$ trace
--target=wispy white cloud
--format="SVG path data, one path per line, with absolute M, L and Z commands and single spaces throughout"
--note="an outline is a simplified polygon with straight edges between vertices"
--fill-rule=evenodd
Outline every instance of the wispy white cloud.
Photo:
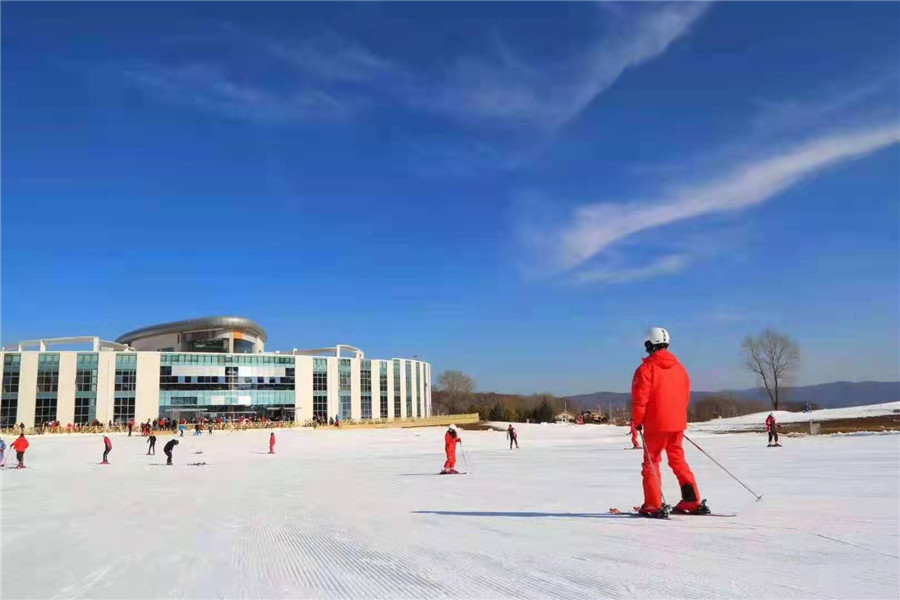
M 376 54 L 361 44 L 332 32 L 309 38 L 299 43 L 271 42 L 266 44 L 269 54 L 283 60 L 307 74 L 326 80 L 361 83 L 371 81 L 387 75 L 396 75 L 403 72 L 399 65 Z
M 661 55 L 674 41 L 683 36 L 708 7 L 706 3 L 674 3 L 643 8 L 639 13 L 621 21 L 617 33 L 599 36 L 597 42 L 581 55 L 556 64 L 530 64 L 516 57 L 512 51 L 504 48 L 493 61 L 480 57 L 461 58 L 455 62 L 439 85 L 424 89 L 413 96 L 413 102 L 434 111 L 441 112 L 463 120 L 501 127 L 526 125 L 545 130 L 553 130 L 574 119 L 599 95 L 608 88 L 625 72 Z
M 318 89 L 308 89 L 280 91 L 237 80 L 229 75 L 222 69 L 208 64 L 194 63 L 176 67 L 150 67 L 128 71 L 131 79 L 148 90 L 164 96 L 170 101 L 210 110 L 229 117 L 273 124 L 339 119 L 347 116 L 354 110 L 352 105 Z
M 900 142 L 900 127 L 893 121 L 878 127 L 821 137 L 768 157 L 735 166 L 723 174 L 706 180 L 673 187 L 659 198 L 618 203 L 600 202 L 576 208 L 564 223 L 558 226 L 542 227 L 528 220 L 521 221 L 520 234 L 527 247 L 535 253 L 540 268 L 555 274 L 579 266 L 617 242 L 641 232 L 712 214 L 744 209 L 770 200 L 797 182 L 836 164 L 861 157 Z
M 661 276 L 677 274 L 685 269 L 690 261 L 689 256 L 676 254 L 662 257 L 645 266 L 616 268 L 612 267 L 600 267 L 587 269 L 577 273 L 572 277 L 571 282 L 580 284 L 593 283 L 629 283 L 654 278 Z

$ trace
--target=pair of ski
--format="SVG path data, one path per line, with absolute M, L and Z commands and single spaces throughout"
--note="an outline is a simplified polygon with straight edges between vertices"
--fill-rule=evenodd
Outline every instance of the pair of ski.
M 439 475 L 464 475 L 468 473 L 466 472 L 452 472 L 442 471 L 437 474 Z
M 715 517 L 719 517 L 732 518 L 738 515 L 735 513 L 717 513 L 713 512 L 705 513 L 693 513 L 667 512 L 659 514 L 645 514 L 640 512 L 640 507 L 634 507 L 633 511 L 622 511 L 617 508 L 610 508 L 609 513 L 615 515 L 620 515 L 624 517 L 656 519 L 661 520 L 667 520 L 670 516 Z

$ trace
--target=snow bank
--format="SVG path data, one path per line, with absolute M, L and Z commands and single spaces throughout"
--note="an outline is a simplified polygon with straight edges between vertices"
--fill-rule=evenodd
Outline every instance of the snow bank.
M 737 519 L 682 517 L 665 522 L 609 516 L 609 507 L 629 508 L 640 501 L 640 452 L 628 450 L 627 427 L 517 425 L 521 449 L 510 451 L 501 431 L 463 431 L 459 465 L 470 472 L 464 476 L 435 476 L 443 461 L 443 429 L 278 431 L 276 455 L 268 455 L 267 430 L 181 437 L 173 467 L 165 467 L 162 452 L 148 458 L 143 438 L 114 435 L 110 466 L 100 466 L 102 436 L 32 437 L 25 470 L 0 470 L 2 576 L 2 598 L 672 598 L 749 598 L 896 597 L 898 577 L 898 515 L 900 459 L 896 436 L 813 437 L 784 441 L 784 448 L 768 449 L 754 436 L 698 433 L 693 439 L 766 498 L 758 502 L 689 445 L 685 450 L 702 492 L 714 509 L 739 512 Z M 679 495 L 674 477 L 664 469 L 663 482 L 670 502 Z M 159 449 L 171 436 L 161 435 Z
M 777 423 L 791 423 L 869 417 L 896 414 L 900 417 L 900 402 L 887 403 L 854 407 L 816 410 L 808 413 L 799 412 L 777 411 L 762 412 L 730 418 L 719 419 L 711 421 L 691 424 L 689 429 L 699 431 L 732 430 L 748 429 L 764 427 L 766 417 L 771 413 L 775 416 Z

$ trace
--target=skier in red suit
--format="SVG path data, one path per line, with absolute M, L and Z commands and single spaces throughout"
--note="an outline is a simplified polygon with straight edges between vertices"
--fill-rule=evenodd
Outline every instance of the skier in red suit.
M 441 474 L 456 474 L 459 472 L 455 470 L 456 459 L 456 444 L 461 443 L 461 440 L 458 434 L 456 426 L 451 424 L 445 434 L 445 451 L 447 459 L 446 460 Z
M 269 454 L 275 454 L 274 449 L 276 441 L 274 432 L 270 432 L 269 445 Z
M 684 513 L 707 512 L 706 504 L 702 502 L 695 478 L 685 460 L 683 448 L 683 433 L 687 426 L 687 410 L 690 399 L 690 380 L 686 370 L 668 349 L 670 337 L 667 331 L 661 328 L 651 328 L 645 340 L 645 348 L 649 355 L 635 372 L 632 385 L 632 403 L 633 427 L 644 432 L 644 459 L 642 468 L 644 500 L 639 512 L 647 516 L 666 516 L 669 507 L 663 506 L 659 465 L 664 450 L 669 464 L 676 476 L 681 489 L 681 499 L 672 510 Z
M 103 456 L 101 464 L 108 464 L 108 455 L 112 449 L 112 444 L 110 439 L 108 436 L 104 436 L 103 440 L 104 442 L 104 449 Z

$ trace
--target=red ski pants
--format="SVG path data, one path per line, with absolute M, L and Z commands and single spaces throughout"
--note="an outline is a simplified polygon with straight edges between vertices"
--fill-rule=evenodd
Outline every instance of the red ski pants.
M 456 464 L 456 455 L 455 450 L 451 452 L 449 450 L 446 454 L 447 458 L 444 464 L 444 469 L 454 469 Z
M 681 488 L 689 484 L 693 486 L 696 498 L 701 498 L 693 473 L 685 460 L 682 444 L 683 440 L 683 432 L 644 432 L 644 459 L 642 467 L 644 498 L 644 506 L 653 509 L 661 507 L 662 503 L 662 496 L 660 487 L 661 477 L 659 466 L 661 459 L 662 451 L 666 452 L 669 466 L 673 471 Z

